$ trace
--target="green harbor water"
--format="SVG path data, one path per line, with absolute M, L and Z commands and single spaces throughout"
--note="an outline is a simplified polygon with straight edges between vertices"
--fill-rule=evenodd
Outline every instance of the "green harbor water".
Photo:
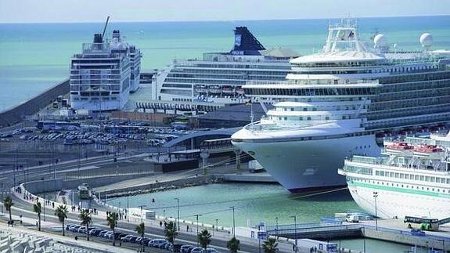
M 162 215 L 168 217 L 177 217 L 177 197 L 180 201 L 180 219 L 189 220 L 195 220 L 195 214 L 201 215 L 199 221 L 203 223 L 214 224 L 218 218 L 219 225 L 228 226 L 232 225 L 232 211 L 231 207 L 235 207 L 235 218 L 237 226 L 254 225 L 264 221 L 269 225 L 274 225 L 277 216 L 279 224 L 288 224 L 293 222 L 291 216 L 296 215 L 299 222 L 319 222 L 321 217 L 334 216 L 334 212 L 361 211 L 351 197 L 347 190 L 301 194 L 291 194 L 278 184 L 252 184 L 240 183 L 238 184 L 212 184 L 185 188 L 174 190 L 110 199 L 107 203 L 124 208 L 127 207 L 127 201 L 129 207 L 137 207 L 141 205 L 146 205 L 148 209 L 155 211 L 157 215 Z
M 154 210 L 156 214 L 171 217 L 177 217 L 177 197 L 180 201 L 180 219 L 196 221 L 195 215 L 199 214 L 199 223 L 216 224 L 216 218 L 219 226 L 232 227 L 232 211 L 231 207 L 235 206 L 235 214 L 236 226 L 253 226 L 263 221 L 268 225 L 275 225 L 277 216 L 279 224 L 293 224 L 292 216 L 296 215 L 299 223 L 308 223 L 319 222 L 321 217 L 329 217 L 338 212 L 362 211 L 353 200 L 347 189 L 331 191 L 325 190 L 321 192 L 304 194 L 291 194 L 278 184 L 253 184 L 241 183 L 235 184 L 228 183 L 224 184 L 212 184 L 138 195 L 108 199 L 109 204 L 123 208 L 130 207 L 137 207 L 145 204 L 147 209 Z M 411 250 L 411 246 L 369 239 L 334 240 L 340 247 L 373 253 L 401 253 Z M 418 248 L 416 253 L 424 253 L 428 251 L 424 248 Z

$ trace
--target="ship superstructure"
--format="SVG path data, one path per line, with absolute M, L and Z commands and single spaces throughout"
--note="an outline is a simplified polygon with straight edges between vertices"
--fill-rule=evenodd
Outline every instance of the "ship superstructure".
M 114 30 L 111 42 L 104 39 L 102 34 L 95 34 L 93 43 L 84 43 L 82 47 L 82 53 L 74 55 L 71 60 L 70 87 L 70 104 L 73 109 L 83 109 L 93 111 L 121 110 L 128 100 L 129 93 L 137 90 L 139 86 L 140 60 L 142 56 L 139 49 L 123 41 L 118 30 Z
M 438 136 L 440 140 L 433 138 L 410 138 L 403 142 L 386 143 L 383 155 L 378 157 L 362 156 L 355 156 L 345 160 L 344 167 L 337 172 L 346 177 L 349 190 L 356 203 L 367 212 L 383 218 L 391 218 L 396 217 L 403 218 L 407 216 L 443 219 L 450 217 L 450 133 L 446 136 Z M 402 146 L 411 148 L 398 148 Z M 397 145 L 404 142 L 404 145 Z
M 220 53 L 205 53 L 202 60 L 195 59 L 189 60 L 174 60 L 172 64 L 160 71 L 154 76 L 153 81 L 152 100 L 156 101 L 176 103 L 178 102 L 207 103 L 223 106 L 227 104 L 233 104 L 244 103 L 248 101 L 244 94 L 243 86 L 247 81 L 254 80 L 261 80 L 268 81 L 283 80 L 290 69 L 289 60 L 290 59 L 299 55 L 292 50 L 281 48 L 274 50 L 267 50 L 253 35 L 246 27 L 236 27 L 235 34 L 234 47 L 230 52 Z
M 355 154 L 376 156 L 381 152 L 375 140 L 375 134 L 382 132 L 421 126 L 442 124 L 450 122 L 450 84 L 449 51 L 430 51 L 431 35 L 422 36 L 421 40 L 424 50 L 415 52 L 389 51 L 383 35 L 376 35 L 374 49 L 369 50 L 359 37 L 356 22 L 346 20 L 336 25 L 331 25 L 325 45 L 321 52 L 291 60 L 292 70 L 287 76 L 285 81 L 275 82 L 250 82 L 244 86 L 245 93 L 254 101 L 279 101 L 260 121 L 249 124 L 232 136 L 232 143 L 252 156 L 279 182 L 288 190 L 294 191 L 325 187 L 334 187 L 345 184 L 345 180 L 337 174 L 336 169 L 341 167 L 345 158 Z

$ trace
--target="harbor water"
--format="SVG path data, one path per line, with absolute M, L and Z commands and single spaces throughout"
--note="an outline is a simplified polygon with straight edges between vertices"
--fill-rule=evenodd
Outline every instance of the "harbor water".
M 217 218 L 220 226 L 230 227 L 232 223 L 232 211 L 231 207 L 235 207 L 235 221 L 237 226 L 251 226 L 265 221 L 268 225 L 274 225 L 278 216 L 278 224 L 289 224 L 293 222 L 291 216 L 296 215 L 299 222 L 319 222 L 321 217 L 334 216 L 334 212 L 361 211 L 346 190 L 325 191 L 303 194 L 291 194 L 278 184 L 269 184 L 225 183 L 223 184 L 213 184 L 183 188 L 179 189 L 131 196 L 108 199 L 109 204 L 123 208 L 130 207 L 137 207 L 141 205 L 146 205 L 148 209 L 155 211 L 157 215 L 162 215 L 168 217 L 177 217 L 177 197 L 180 202 L 180 219 L 189 220 L 195 220 L 195 215 L 200 214 L 199 222 L 210 224 L 215 224 Z
M 147 209 L 154 210 L 156 214 L 168 217 L 177 217 L 177 197 L 180 202 L 180 219 L 185 220 L 195 221 L 198 213 L 200 223 L 230 227 L 232 226 L 232 211 L 231 207 L 235 207 L 235 214 L 236 226 L 253 226 L 263 221 L 268 225 L 275 225 L 277 220 L 280 225 L 287 224 L 293 224 L 292 216 L 296 215 L 298 223 L 308 223 L 319 222 L 321 217 L 333 217 L 335 212 L 361 211 L 349 194 L 347 189 L 333 191 L 325 190 L 320 192 L 304 194 L 291 194 L 279 185 L 275 184 L 249 184 L 245 183 L 227 184 L 212 184 L 138 195 L 108 199 L 108 203 L 121 208 L 132 207 L 136 208 L 142 205 Z M 406 252 L 411 250 L 411 246 L 370 239 L 347 239 L 332 241 L 337 243 L 339 247 L 373 253 L 389 253 Z M 424 253 L 428 251 L 424 248 L 417 248 L 417 253 Z

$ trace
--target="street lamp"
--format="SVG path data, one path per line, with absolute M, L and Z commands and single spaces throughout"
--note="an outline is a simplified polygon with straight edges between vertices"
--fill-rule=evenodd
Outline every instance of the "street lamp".
M 202 216 L 199 214 L 195 214 L 196 218 L 196 224 L 197 238 L 197 247 L 199 245 L 199 241 L 198 236 L 199 233 L 198 232 L 199 216 Z
M 177 230 L 180 231 L 180 211 L 179 198 L 175 198 L 173 199 L 177 200 Z
M 232 210 L 232 215 L 233 225 L 232 232 L 234 238 L 235 236 L 235 207 L 233 206 L 229 208 L 233 209 Z
M 126 211 L 127 219 L 128 223 L 130 221 L 130 217 L 128 216 L 130 216 L 129 205 L 129 195 L 127 195 L 127 213 Z
M 141 222 L 143 222 L 143 207 L 148 207 L 145 205 L 141 205 L 137 207 L 140 207 L 141 213 Z
M 294 252 L 297 252 L 298 251 L 297 238 L 297 219 L 296 215 L 290 217 L 294 219 L 294 231 L 295 243 L 295 247 Z
M 377 202 L 378 192 L 373 192 L 374 201 L 375 215 L 376 231 L 378 227 L 377 222 Z
M 276 234 L 278 238 L 278 229 L 279 231 L 278 224 L 278 217 L 275 217 L 276 223 Z

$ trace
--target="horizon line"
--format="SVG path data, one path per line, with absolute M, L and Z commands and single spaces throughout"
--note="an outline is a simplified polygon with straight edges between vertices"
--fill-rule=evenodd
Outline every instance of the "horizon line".
M 153 20 L 119 21 L 113 21 L 110 23 L 175 23 L 179 22 L 188 23 L 193 23 L 216 22 L 235 22 L 240 21 L 244 22 L 253 21 L 279 21 L 302 20 L 327 20 L 348 18 L 355 19 L 378 18 L 394 18 L 417 17 L 435 17 L 450 16 L 450 14 L 421 14 L 419 15 L 410 15 L 388 16 L 370 16 L 348 17 L 329 17 L 307 18 L 286 18 L 280 19 L 276 18 L 272 19 L 246 19 L 214 20 Z M 77 22 L 67 21 L 45 22 L 4 22 L 0 21 L 0 24 L 62 24 L 81 24 L 100 23 L 104 23 L 104 21 L 83 21 Z

